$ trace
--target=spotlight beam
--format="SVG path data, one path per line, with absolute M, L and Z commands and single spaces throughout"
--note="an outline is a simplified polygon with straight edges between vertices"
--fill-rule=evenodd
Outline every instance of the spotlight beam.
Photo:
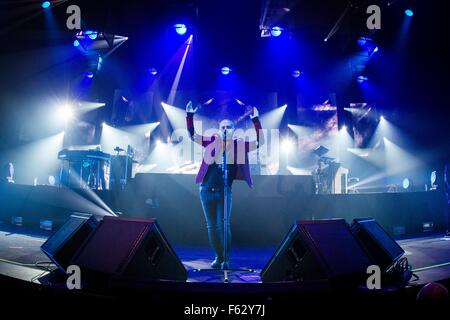
M 349 1 L 347 5 L 347 6 L 341 14 L 336 22 L 324 40 L 324 42 L 327 42 L 339 29 L 345 17 L 352 7 L 352 5 Z
M 153 122 L 155 123 L 150 123 L 146 124 L 129 126 L 120 127 L 119 129 L 134 135 L 137 137 L 140 137 L 145 136 L 154 131 L 160 124 L 160 122 Z
M 170 103 L 161 102 L 161 106 L 162 106 L 172 127 L 174 130 L 179 129 L 185 128 L 185 120 L 186 114 L 184 110 L 169 104 Z
M 102 216 L 107 215 L 117 216 L 107 204 L 91 189 L 87 186 L 86 182 L 82 180 L 78 174 L 71 170 L 70 174 L 75 181 L 82 181 L 83 185 L 83 189 L 78 189 L 77 191 L 71 190 L 71 197 L 73 201 L 69 201 L 68 203 L 73 206 L 74 211 L 86 211 L 81 209 L 81 207 L 86 207 L 91 208 L 87 212 Z
M 102 131 L 100 141 L 101 149 L 108 153 L 113 153 L 116 146 L 123 148 L 121 149 L 126 149 L 129 144 L 134 147 L 139 144 L 145 138 L 144 134 L 140 137 L 132 133 L 126 131 L 122 129 L 112 127 L 106 124 L 102 125 Z
M 169 96 L 167 101 L 169 105 L 173 105 L 177 91 L 186 59 L 188 52 L 192 42 L 193 36 L 191 34 L 185 44 L 186 48 L 182 58 L 179 66 L 173 83 L 170 92 Z
M 310 127 L 296 125 L 288 124 L 288 128 L 294 132 L 298 137 L 302 137 L 307 136 L 313 133 L 314 131 L 314 129 Z
M 185 130 L 186 128 L 185 120 L 186 114 L 185 110 L 174 106 L 164 102 L 161 102 L 161 106 L 162 106 L 166 114 L 170 124 L 174 130 L 180 129 Z M 196 121 L 201 121 L 201 123 L 207 127 L 206 123 L 208 123 L 207 119 L 204 118 L 198 115 L 196 115 Z
M 273 110 L 261 116 L 261 122 L 264 128 L 271 129 L 279 129 L 281 123 L 285 113 L 287 106 L 287 104 L 284 105 Z
M 16 168 L 21 168 L 15 174 L 18 178 L 18 183 L 27 184 L 31 184 L 34 177 L 47 177 L 54 174 L 58 171 L 59 163 L 57 156 L 59 151 L 63 148 L 63 144 L 65 133 L 63 131 L 53 135 L 30 142 L 5 152 L 7 158 L 14 164 Z M 34 159 L 30 163 L 30 159 Z
M 93 102 L 83 101 L 81 101 L 78 103 L 79 107 L 76 112 L 83 113 L 89 112 L 102 107 L 106 106 L 106 104 L 105 103 Z
M 357 183 L 352 186 L 354 188 L 360 187 L 379 180 L 397 175 L 413 170 L 422 165 L 421 161 L 386 138 L 384 138 L 385 150 L 385 166 L 383 171 L 375 174 L 365 179 L 361 180 Z

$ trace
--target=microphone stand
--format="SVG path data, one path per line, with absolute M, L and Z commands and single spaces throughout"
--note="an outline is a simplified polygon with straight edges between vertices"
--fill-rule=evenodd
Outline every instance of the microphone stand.
M 194 272 L 209 271 L 216 271 L 223 272 L 223 282 L 228 283 L 229 281 L 228 272 L 248 272 L 252 273 L 256 271 L 253 269 L 245 269 L 229 268 L 229 264 L 228 261 L 229 257 L 228 246 L 228 218 L 228 208 L 229 192 L 228 192 L 230 188 L 228 184 L 228 177 L 227 154 L 227 131 L 225 130 L 223 132 L 225 145 L 222 157 L 222 165 L 224 188 L 223 187 L 224 199 L 223 224 L 223 254 L 224 260 L 222 265 L 225 266 L 220 269 L 195 269 Z
M 222 266 L 228 266 L 228 259 L 229 261 L 228 252 L 228 204 L 229 196 L 228 187 L 229 189 L 228 181 L 228 177 L 227 154 L 227 131 L 225 128 L 224 133 L 224 139 L 225 145 L 223 155 L 222 154 L 223 159 L 222 164 L 223 162 L 223 173 L 224 188 L 223 190 L 224 194 L 223 229 L 223 256 L 224 260 Z M 224 282 L 228 282 L 228 270 L 224 268 L 221 269 L 224 271 Z

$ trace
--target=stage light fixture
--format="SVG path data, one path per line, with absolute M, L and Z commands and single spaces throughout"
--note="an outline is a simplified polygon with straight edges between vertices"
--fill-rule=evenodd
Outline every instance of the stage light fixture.
M 271 33 L 269 29 L 265 28 L 264 28 L 262 29 L 261 30 L 261 35 L 259 35 L 263 38 L 271 37 Z
M 405 11 L 405 15 L 409 17 L 412 17 L 414 13 L 413 12 L 411 9 L 406 9 Z
M 85 71 L 85 76 L 90 79 L 94 78 L 94 73 L 91 71 L 87 71 L 86 73 Z
M 411 191 L 412 187 L 412 180 L 409 178 L 404 178 L 402 182 L 402 186 L 405 191 Z
M 373 39 L 368 37 L 359 37 L 357 41 L 357 43 L 360 49 L 360 54 L 364 55 L 370 58 L 370 56 L 377 52 L 378 52 L 379 48 Z
M 48 178 L 48 182 L 50 186 L 54 186 L 56 182 L 56 180 L 54 176 L 52 175 L 51 174 Z
M 438 187 L 438 176 L 437 171 L 432 171 L 430 177 L 430 190 L 436 190 Z
M 291 75 L 292 75 L 292 77 L 296 78 L 300 77 L 301 73 L 301 71 L 299 70 L 294 70 Z
M 368 81 L 368 78 L 364 76 L 361 75 L 357 77 L 357 81 L 358 83 L 362 83 Z
M 49 1 L 45 1 L 43 2 L 42 3 L 42 8 L 45 9 L 49 8 L 51 4 Z
M 73 118 L 73 114 L 74 116 L 72 109 L 69 105 L 65 105 L 61 107 L 60 107 L 57 112 L 59 118 L 65 121 L 67 121 Z
M 271 34 L 273 37 L 277 37 L 281 35 L 282 33 L 282 28 L 278 27 L 279 26 L 275 26 L 271 28 Z
M 282 141 L 281 146 L 281 148 L 283 152 L 287 154 L 291 153 L 294 148 L 294 144 L 292 140 L 288 138 L 286 138 Z
M 83 33 L 89 37 L 89 39 L 94 40 L 96 40 L 98 36 L 98 33 L 94 31 L 88 30 Z
M 362 37 L 358 38 L 357 42 L 358 46 L 363 47 L 367 42 L 367 38 L 365 37 Z
M 78 40 L 74 40 L 73 45 L 75 47 L 79 47 L 80 46 L 80 42 Z
M 180 24 L 175 24 L 174 27 L 177 34 L 181 36 L 185 34 L 186 34 L 187 30 L 187 28 L 185 24 L 178 23 Z
M 221 73 L 224 75 L 226 75 L 230 74 L 231 70 L 229 67 L 222 67 L 221 69 Z
M 109 55 L 125 42 L 129 38 L 123 36 L 111 34 L 107 34 L 103 32 L 89 30 L 87 31 L 80 31 L 76 33 L 75 37 L 74 46 L 80 46 L 84 51 L 89 52 L 95 52 L 102 55 L 103 58 Z
M 158 72 L 156 68 L 150 68 L 148 71 L 150 74 L 154 76 L 157 75 Z
M 430 174 L 430 179 L 431 185 L 434 185 L 436 183 L 437 177 L 437 173 L 436 171 L 432 171 L 431 176 Z
M 245 106 L 245 103 L 240 100 L 236 98 L 235 97 L 235 101 L 241 106 Z

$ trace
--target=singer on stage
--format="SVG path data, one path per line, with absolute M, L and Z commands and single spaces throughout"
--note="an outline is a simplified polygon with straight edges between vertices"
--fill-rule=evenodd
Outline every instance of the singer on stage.
M 256 131 L 256 141 L 250 141 L 233 138 L 235 127 L 233 121 L 225 119 L 221 121 L 219 127 L 219 133 L 209 137 L 203 136 L 195 133 L 194 124 L 194 115 L 198 108 L 193 108 L 191 100 L 186 107 L 187 117 L 186 115 L 187 126 L 191 139 L 205 148 L 205 153 L 198 173 L 196 177 L 196 183 L 200 183 L 200 198 L 206 221 L 210 244 L 216 255 L 215 260 L 211 263 L 211 267 L 217 269 L 229 269 L 228 262 L 231 240 L 230 218 L 232 201 L 232 184 L 234 180 L 245 180 L 250 188 L 253 184 L 251 177 L 248 156 L 249 152 L 255 150 L 264 143 L 264 137 L 259 119 L 259 112 L 254 106 L 250 115 Z M 223 162 L 226 158 L 227 186 L 224 187 Z M 224 241 L 224 218 L 227 222 L 226 245 Z M 226 217 L 223 215 L 226 207 Z M 225 197 L 228 202 L 225 204 Z

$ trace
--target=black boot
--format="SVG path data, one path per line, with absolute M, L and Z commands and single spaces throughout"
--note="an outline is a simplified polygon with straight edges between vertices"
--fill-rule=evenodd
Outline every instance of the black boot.
M 214 261 L 211 264 L 211 268 L 216 269 L 222 268 L 221 267 L 223 263 L 223 259 L 222 259 L 218 257 L 216 257 Z
M 208 228 L 208 233 L 210 244 L 214 251 L 216 256 L 215 255 L 215 259 L 211 264 L 211 268 L 218 269 L 220 268 L 223 261 L 224 261 L 223 254 L 223 248 L 221 240 L 220 233 L 216 231 L 218 230 L 213 228 Z

